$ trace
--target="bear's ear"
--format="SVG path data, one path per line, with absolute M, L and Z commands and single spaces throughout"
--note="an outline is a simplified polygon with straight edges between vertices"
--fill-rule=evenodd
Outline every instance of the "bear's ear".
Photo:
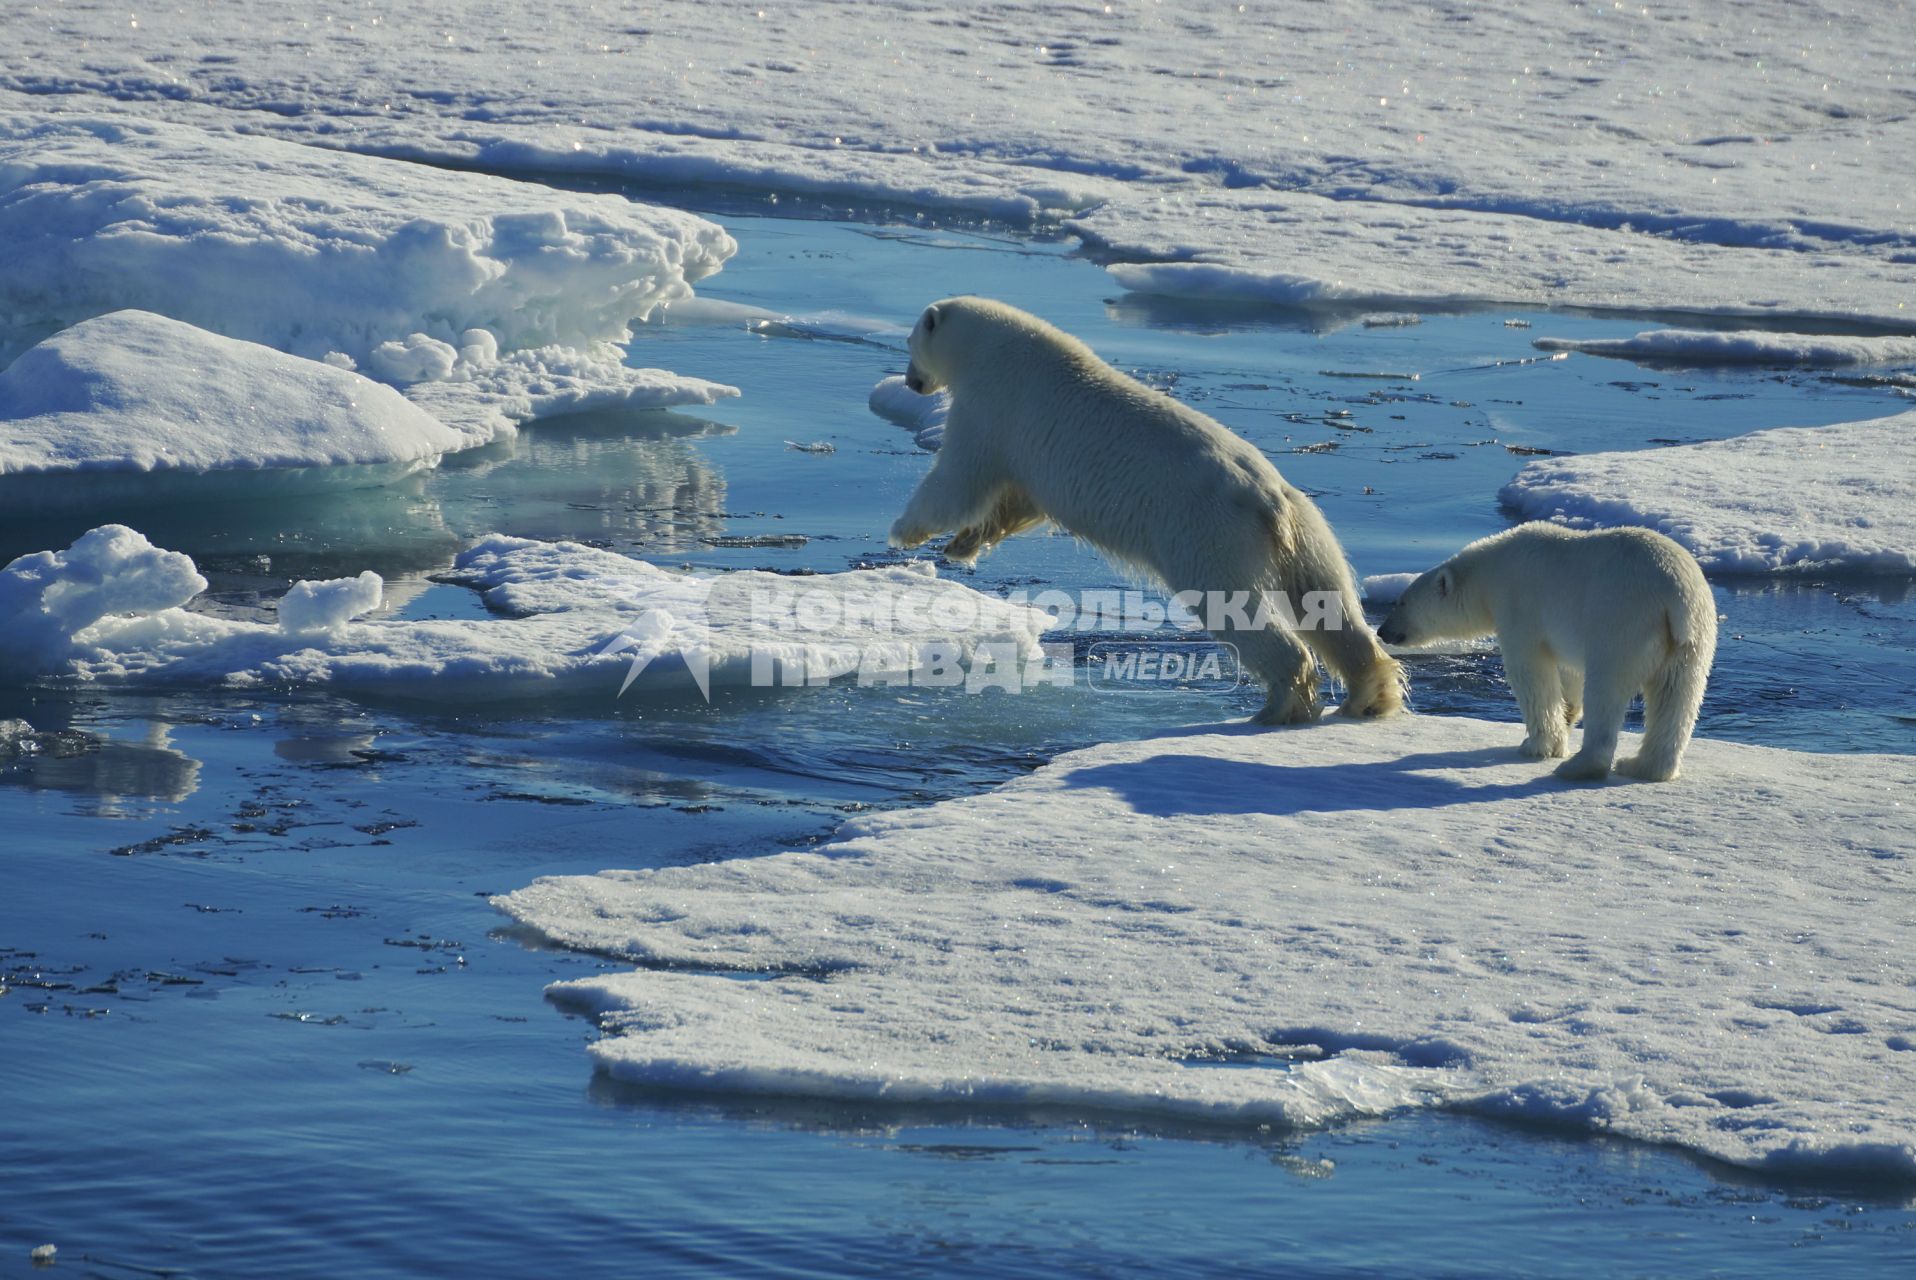
M 1437 586 L 1440 599 L 1445 599 L 1449 597 L 1453 585 L 1452 574 L 1449 569 L 1441 569 L 1437 576 Z
M 928 335 L 935 331 L 939 318 L 937 305 L 931 305 L 925 311 L 922 318 L 923 331 Z

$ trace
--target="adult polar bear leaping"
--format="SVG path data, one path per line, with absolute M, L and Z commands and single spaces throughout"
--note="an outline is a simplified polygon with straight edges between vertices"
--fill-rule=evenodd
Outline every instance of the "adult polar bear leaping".
M 912 549 L 943 530 L 957 530 L 944 555 L 967 564 L 1003 538 L 1049 521 L 1179 594 L 1259 600 L 1282 596 L 1283 609 L 1260 613 L 1258 626 L 1211 623 L 1214 636 L 1236 647 L 1243 665 L 1263 680 L 1269 697 L 1256 720 L 1275 725 L 1313 720 L 1319 711 L 1315 654 L 1347 687 L 1343 713 L 1371 717 L 1399 711 L 1404 705 L 1403 672 L 1364 623 L 1355 582 L 1335 536 L 1314 503 L 1287 483 L 1259 451 L 1208 417 L 1112 369 L 1081 342 L 1029 314 L 993 300 L 959 296 L 927 307 L 911 334 L 907 386 L 921 394 L 947 387 L 952 395 L 944 440 L 936 459 L 891 531 L 892 545 Z M 1323 593 L 1332 605 L 1322 625 L 1291 631 L 1271 618 L 1299 618 L 1309 593 Z
M 1581 714 L 1585 725 L 1580 750 L 1556 769 L 1567 780 L 1598 780 L 1609 774 L 1625 712 L 1640 690 L 1644 698 L 1644 736 L 1638 755 L 1615 763 L 1616 771 L 1654 782 L 1675 779 L 1697 717 L 1716 647 L 1715 602 L 1699 565 L 1684 548 L 1661 534 L 1636 527 L 1582 532 L 1536 521 L 1475 542 L 1412 583 L 1379 630 L 1389 643 L 1416 645 L 1497 633 L 1508 680 L 1518 701 L 1527 733 L 1521 753 L 1542 759 L 1568 756 L 1569 733 Z

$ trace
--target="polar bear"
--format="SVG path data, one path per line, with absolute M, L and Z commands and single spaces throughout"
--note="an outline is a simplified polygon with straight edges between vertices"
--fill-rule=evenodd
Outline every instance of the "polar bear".
M 1716 611 L 1711 591 L 1694 557 L 1671 539 L 1638 527 L 1580 532 L 1536 521 L 1475 542 L 1413 582 L 1378 630 L 1385 643 L 1414 645 L 1497 634 L 1509 683 L 1517 698 L 1527 732 L 1520 751 L 1538 759 L 1567 756 L 1569 731 L 1583 713 L 1582 748 L 1555 771 L 1567 780 L 1601 780 L 1611 769 L 1619 732 L 1630 703 L 1640 690 L 1645 702 L 1645 729 L 1639 754 L 1616 763 L 1616 771 L 1651 781 L 1674 780 L 1697 717 L 1716 646 Z
M 913 549 L 943 530 L 957 530 L 944 555 L 967 564 L 1006 537 L 1049 521 L 1098 548 L 1124 567 L 1148 575 L 1183 600 L 1247 599 L 1272 607 L 1213 612 L 1204 619 L 1268 690 L 1258 723 L 1283 724 L 1313 720 L 1319 712 L 1316 655 L 1347 687 L 1343 714 L 1379 717 L 1402 709 L 1405 695 L 1401 666 L 1385 653 L 1363 620 L 1356 584 L 1336 537 L 1314 503 L 1287 483 L 1263 454 L 1213 420 L 1109 367 L 1081 342 L 1028 313 L 992 300 L 959 296 L 934 303 L 923 312 L 911 334 L 907 386 L 921 394 L 949 388 L 951 403 L 942 447 L 890 533 L 893 546 Z M 1318 626 L 1286 627 L 1311 615 L 1310 593 L 1319 593 Z

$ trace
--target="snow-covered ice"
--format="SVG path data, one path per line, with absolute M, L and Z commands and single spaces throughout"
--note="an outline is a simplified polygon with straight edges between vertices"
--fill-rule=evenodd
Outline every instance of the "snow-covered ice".
M 626 200 L 138 118 L 14 114 L 0 118 L 0 238 L 9 268 L 0 274 L 0 320 L 17 333 L 42 333 L 111 311 L 134 307 L 428 392 L 419 399 L 478 444 L 519 420 L 609 404 L 648 407 L 710 403 L 734 389 L 693 377 L 622 366 L 632 325 L 721 267 L 737 246 L 724 230 L 701 217 Z
M 929 452 L 935 452 L 941 447 L 950 405 L 949 393 L 942 390 L 926 395 L 910 390 L 901 374 L 885 377 L 875 385 L 869 397 L 869 407 L 876 414 L 912 432 L 916 445 Z
M 1916 363 L 1916 337 L 1819 335 L 1752 331 L 1723 331 L 1663 329 L 1642 331 L 1628 338 L 1569 339 L 1549 337 L 1534 339 L 1533 346 L 1546 351 L 1566 351 L 1638 361 L 1693 365 L 1757 364 L 1783 366 L 1831 366 Z
M 1528 463 L 1499 494 L 1501 501 L 1524 518 L 1553 520 L 1580 528 L 1634 525 L 1656 529 L 1687 547 L 1710 574 L 1752 574 L 1785 571 L 1823 571 L 1916 575 L 1916 469 L 1907 462 L 1916 436 L 1916 411 L 1873 420 L 1807 428 L 1777 428 L 1730 439 L 1657 449 L 1542 458 Z
M 385 467 L 382 477 L 432 463 L 471 442 L 387 386 L 346 370 L 212 332 L 146 312 L 126 309 L 87 320 L 42 341 L 0 372 L 0 478 L 108 471 L 201 473 L 213 471 L 327 467 L 351 464 Z
M 541 881 L 495 900 L 506 913 L 566 945 L 634 959 L 646 967 L 557 984 L 554 998 L 598 1013 L 608 1034 L 591 1051 L 611 1076 L 652 1087 L 817 1097 L 1114 1108 L 1230 1123 L 1314 1124 L 1432 1104 L 1592 1128 L 1777 1172 L 1916 1174 L 1916 1001 L 1903 977 L 1907 916 L 1916 896 L 1916 840 L 1907 809 L 1916 769 L 1908 757 L 1808 755 L 1708 741 L 1694 743 L 1681 783 L 1567 786 L 1516 753 L 1520 725 L 1415 716 L 1385 725 L 1333 723 L 1280 732 L 1205 730 L 1078 751 L 986 795 L 857 820 L 816 851 Z M 765 981 L 733 982 L 711 970 L 767 973 Z
M 471 701 L 623 692 L 622 681 L 640 691 L 747 684 L 819 682 L 839 676 L 896 680 L 932 658 L 964 663 L 988 644 L 996 656 L 1035 661 L 1047 615 L 938 578 L 930 563 L 793 578 L 754 570 L 709 576 L 682 575 L 593 547 L 490 535 L 465 550 L 445 576 L 478 589 L 497 618 L 445 620 L 357 619 L 379 605 L 383 586 L 378 575 L 296 584 L 282 601 L 276 624 L 231 618 L 190 607 L 207 585 L 189 556 L 157 548 L 131 528 L 115 525 L 92 530 L 64 552 L 36 552 L 0 569 L 0 671 L 13 675 L 141 684 L 322 685 L 427 701 Z M 632 668 L 635 646 L 646 648 L 643 670 Z
M 1802 244 L 1797 252 L 1779 252 L 1781 243 L 1686 239 L 1680 232 L 1651 234 L 1627 225 L 1614 228 L 1584 225 L 1571 209 L 1479 212 L 1288 191 L 1248 190 L 1203 190 L 1177 201 L 1136 207 L 1113 203 L 1067 221 L 1067 227 L 1117 261 L 1107 268 L 1117 285 L 1142 294 L 1329 311 L 1376 308 L 1572 307 L 1632 311 L 1671 309 L 1736 316 L 1774 315 L 1813 320 L 1864 320 L 1916 328 L 1907 305 L 1916 274 L 1916 252 L 1888 253 L 1841 238 Z
M 843 3 L 823 12 L 736 0 L 658 7 L 639 28 L 617 7 L 553 0 L 533 18 L 510 0 L 326 15 L 256 0 L 139 13 L 99 0 L 77 0 L 12 27 L 0 68 L 0 109 L 117 113 L 515 172 L 598 174 L 668 186 L 702 183 L 839 200 L 959 209 L 1009 219 L 1059 218 L 1122 259 L 1186 262 L 1120 281 L 1157 290 L 1390 307 L 1467 301 L 1864 317 L 1910 331 L 1916 248 L 1908 157 L 1916 145 L 1900 31 L 1908 16 L 1897 1 L 1749 0 L 1732 8 L 1690 0 L 1650 7 L 1572 6 L 1549 14 L 1383 0 L 1343 0 L 1302 13 L 1272 2 L 1198 13 L 1183 5 L 1084 5 L 1057 0 L 954 14 L 943 0 Z M 243 59 L 207 59 L 203 50 L 233 46 L 238 32 Z
M 601 410 L 641 410 L 712 404 L 739 394 L 733 386 L 660 369 L 631 367 L 623 363 L 624 352 L 616 343 L 594 343 L 583 349 L 553 345 L 474 359 L 462 353 L 443 376 L 434 363 L 427 378 L 405 386 L 406 397 L 471 438 L 483 440 L 508 433 L 527 421 Z
M 1360 581 L 1365 600 L 1373 604 L 1379 605 L 1396 603 L 1419 574 L 1407 572 L 1367 575 Z
M 188 556 L 157 548 L 132 529 L 110 525 L 91 530 L 62 552 L 44 551 L 17 558 L 0 571 L 0 661 L 18 673 L 32 673 L 61 663 L 76 638 L 103 621 L 162 613 L 196 596 L 208 585 Z
M 18 325 L 70 323 L 109 310 L 136 306 L 317 359 L 334 350 L 362 362 L 381 344 L 419 331 L 456 345 L 465 330 L 485 329 L 501 350 L 626 340 L 630 324 L 721 267 L 736 245 L 721 228 L 695 215 L 589 194 L 119 115 L 112 118 L 20 115 L 0 119 L 0 241 L 9 247 L 10 270 L 0 277 L 0 308 Z
M 334 13 L 258 0 L 131 13 L 105 0 L 71 0 L 8 23 L 0 69 L 0 355 L 133 307 L 393 384 L 468 445 L 529 418 L 593 407 L 710 403 L 730 387 L 624 363 L 634 323 L 679 309 L 734 245 L 705 218 L 473 172 L 570 175 L 961 212 L 1066 229 L 1104 256 L 1120 289 L 1349 312 L 1522 304 L 1854 321 L 1916 333 L 1915 131 L 1899 0 L 1774 0 L 1535 10 L 1341 0 L 1320 7 L 1036 4 L 966 9 L 920 0 L 781 7 L 727 0 L 630 10 L 581 0 L 481 0 Z M 611 1034 L 592 1051 L 608 1073 L 655 1086 L 817 1096 L 1106 1106 L 1233 1122 L 1318 1123 L 1433 1104 L 1589 1126 L 1775 1171 L 1916 1172 L 1909 1072 L 1916 1018 L 1905 975 L 1912 857 L 1908 758 L 1800 755 L 1698 741 L 1682 783 L 1566 788 L 1514 753 L 1516 726 L 1418 718 L 1260 734 L 1218 732 L 1091 748 L 991 794 L 861 821 L 822 851 L 535 883 L 500 904 L 565 944 L 631 956 L 649 968 L 566 984 L 554 994 L 601 1014 Z M 803 663 L 809 675 L 912 666 L 927 640 L 1033 650 L 1044 620 L 912 566 L 811 578 L 683 576 L 590 547 L 487 536 L 453 566 L 498 616 L 429 622 L 365 616 L 385 594 L 376 574 L 296 585 L 270 624 L 219 614 L 193 561 L 111 525 L 0 569 L 0 666 L 11 677 L 340 687 L 442 701 L 675 688 L 748 679 L 754 652 Z M 1528 516 L 1663 528 L 1720 573 L 1806 567 L 1916 572 L 1908 416 L 1665 450 L 1533 462 L 1502 495 Z M 779 591 L 812 592 L 836 624 L 794 636 L 751 607 Z M 870 402 L 936 449 L 941 406 L 886 383 Z M 1885 351 L 1907 339 L 1804 339 L 1790 363 Z M 934 619 L 910 635 L 869 622 L 883 612 Z M 733 982 L 697 969 L 764 970 L 770 981 Z

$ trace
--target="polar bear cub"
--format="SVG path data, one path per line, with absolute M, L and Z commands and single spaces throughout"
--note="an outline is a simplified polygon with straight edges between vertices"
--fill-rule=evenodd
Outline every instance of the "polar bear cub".
M 910 337 L 907 386 L 923 394 L 947 387 L 952 397 L 942 444 L 930 469 L 891 530 L 892 545 L 912 549 L 943 530 L 957 530 L 944 555 L 967 564 L 1004 538 L 1049 521 L 1183 597 L 1274 603 L 1279 595 L 1288 609 L 1256 608 L 1256 618 L 1220 613 L 1211 627 L 1268 689 L 1260 723 L 1304 722 L 1318 715 L 1316 658 L 1347 685 L 1343 714 L 1381 716 L 1403 708 L 1403 673 L 1365 624 L 1354 579 L 1333 531 L 1313 503 L 1286 482 L 1261 452 L 1208 417 L 1113 369 L 1078 340 L 1015 307 L 985 299 L 963 296 L 937 302 L 923 312 Z M 1314 592 L 1322 625 L 1291 628 L 1272 620 L 1308 614 Z
M 1520 750 L 1531 757 L 1556 758 L 1568 755 L 1569 731 L 1582 713 L 1584 728 L 1580 750 L 1555 770 L 1568 780 L 1600 780 L 1610 771 L 1622 722 L 1638 691 L 1645 700 L 1645 729 L 1639 754 L 1615 763 L 1617 771 L 1654 782 L 1675 779 L 1697 717 L 1716 646 L 1716 611 L 1710 589 L 1694 558 L 1670 538 L 1637 527 L 1581 532 L 1536 521 L 1475 542 L 1413 582 L 1378 630 L 1385 643 L 1413 645 L 1497 634 L 1509 683 L 1519 703 L 1527 733 Z

